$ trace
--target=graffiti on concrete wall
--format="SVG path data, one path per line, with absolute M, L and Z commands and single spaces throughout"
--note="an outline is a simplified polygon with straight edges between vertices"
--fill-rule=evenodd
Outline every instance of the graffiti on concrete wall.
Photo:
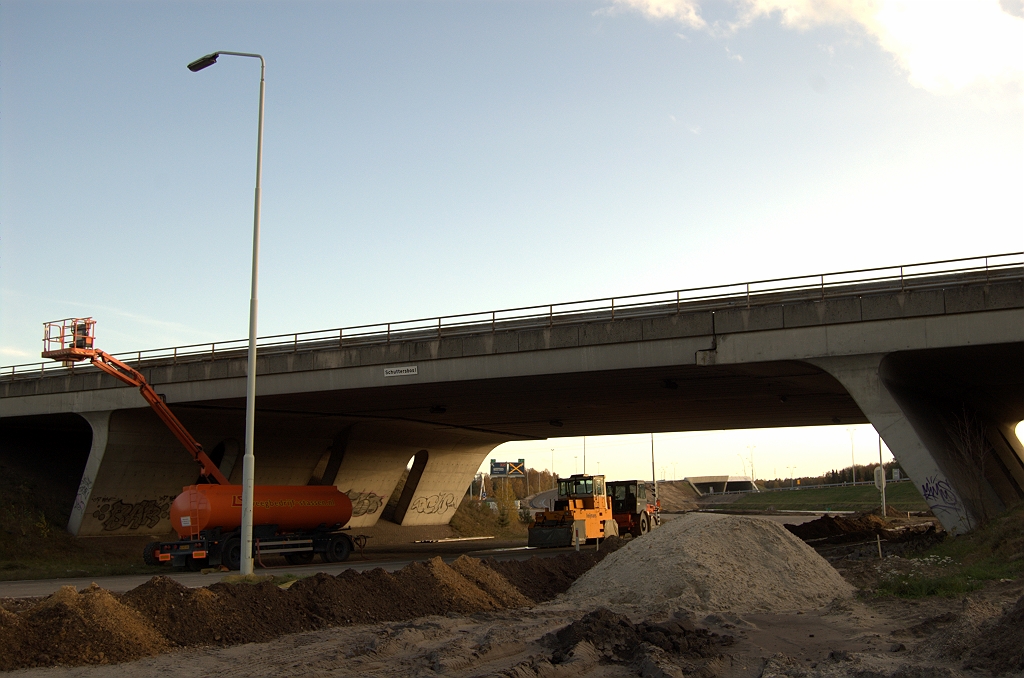
M 354 490 L 349 490 L 346 494 L 352 502 L 352 516 L 356 517 L 375 513 L 380 510 L 383 503 L 383 497 L 373 492 L 358 492 Z
M 456 500 L 454 495 L 450 493 L 439 493 L 425 497 L 419 497 L 414 500 L 410 508 L 415 511 L 422 514 L 443 514 L 456 508 Z
M 170 496 L 165 496 L 155 499 L 147 499 L 132 503 L 126 503 L 122 499 L 113 497 L 104 497 L 96 498 L 94 504 L 99 507 L 91 515 L 102 524 L 104 531 L 115 531 L 121 529 L 136 530 L 142 527 L 153 528 L 163 519 L 169 519 L 169 510 L 174 497 Z
M 87 502 L 93 485 L 93 480 L 88 476 L 83 476 L 74 504 L 72 508 L 72 514 L 77 513 L 81 514 L 85 512 Z
M 955 514 L 962 521 L 969 524 L 969 519 L 965 507 L 952 487 L 947 480 L 938 478 L 938 476 L 934 475 L 928 477 L 921 486 L 921 494 L 934 513 L 947 512 Z

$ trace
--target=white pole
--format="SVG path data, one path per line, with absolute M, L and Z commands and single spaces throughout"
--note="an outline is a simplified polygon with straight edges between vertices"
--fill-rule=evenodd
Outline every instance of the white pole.
M 259 104 L 256 179 L 255 193 L 250 307 L 246 394 L 246 414 L 245 451 L 243 459 L 242 498 L 243 505 L 241 533 L 241 574 L 252 574 L 254 567 L 252 552 L 254 473 L 254 451 L 257 339 L 258 281 L 261 199 L 261 179 L 265 88 L 265 63 L 260 55 L 261 70 Z
M 251 574 L 253 570 L 252 546 L 253 510 L 254 453 L 256 375 L 259 242 L 260 238 L 261 182 L 265 90 L 265 61 L 261 54 L 224 51 L 217 51 L 188 64 L 189 71 L 197 72 L 215 64 L 219 55 L 227 55 L 259 59 L 261 66 L 258 117 L 258 128 L 251 277 L 251 291 L 249 309 L 249 326 L 246 395 L 245 445 L 242 470 L 242 497 L 240 570 L 242 574 Z
M 854 428 L 848 428 L 851 444 L 851 468 L 852 480 L 854 486 L 856 482 L 856 473 L 854 453 Z

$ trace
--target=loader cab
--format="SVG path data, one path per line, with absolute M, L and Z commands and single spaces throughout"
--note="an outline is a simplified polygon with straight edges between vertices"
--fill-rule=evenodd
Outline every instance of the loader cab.
M 596 476 L 581 474 L 558 480 L 558 495 L 554 507 L 556 511 L 561 511 L 573 509 L 586 509 L 605 508 L 607 504 L 605 477 L 601 475 Z

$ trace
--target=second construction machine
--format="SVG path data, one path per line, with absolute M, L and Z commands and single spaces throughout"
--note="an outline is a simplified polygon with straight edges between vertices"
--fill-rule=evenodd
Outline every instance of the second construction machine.
M 604 476 L 579 474 L 558 480 L 558 491 L 553 510 L 537 513 L 528 531 L 528 545 L 532 547 L 564 547 L 579 543 L 592 542 L 619 534 L 618 525 L 613 516 L 611 499 L 608 495 Z

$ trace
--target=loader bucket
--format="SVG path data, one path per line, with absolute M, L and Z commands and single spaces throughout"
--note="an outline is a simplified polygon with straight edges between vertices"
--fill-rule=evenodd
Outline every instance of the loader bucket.
M 556 526 L 547 526 L 531 527 L 528 532 L 528 546 L 532 547 L 543 548 L 565 547 L 572 546 L 573 542 L 573 525 L 571 524 Z

